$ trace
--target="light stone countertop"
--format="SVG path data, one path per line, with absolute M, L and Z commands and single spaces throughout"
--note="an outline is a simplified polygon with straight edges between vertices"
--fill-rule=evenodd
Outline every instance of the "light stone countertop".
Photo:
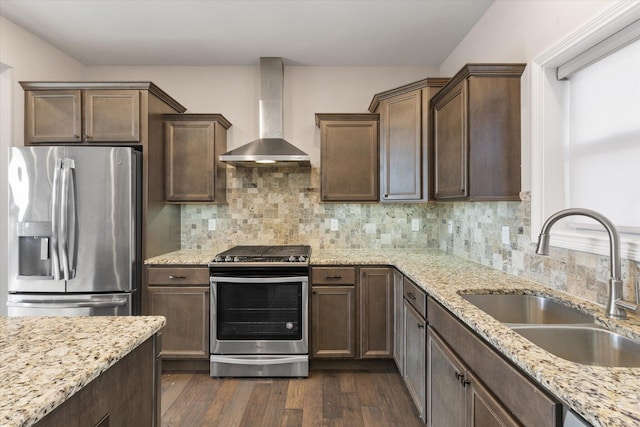
M 589 366 L 573 363 L 557 357 L 543 350 L 463 299 L 460 293 L 505 292 L 544 295 L 563 302 L 595 315 L 596 323 L 634 339 L 640 340 L 640 316 L 631 314 L 627 320 L 618 321 L 604 318 L 604 307 L 528 280 L 521 278 L 439 251 L 399 249 L 312 249 L 311 266 L 334 265 L 393 265 L 405 275 L 422 287 L 425 291 L 496 348 L 506 357 L 569 407 L 595 426 L 640 426 L 640 368 L 610 368 Z M 147 264 L 161 264 L 206 265 L 221 250 L 200 251 L 196 250 L 178 251 L 147 260 Z
M 0 317 L 0 425 L 4 427 L 24 427 L 33 425 L 161 329 L 166 324 L 164 316 L 123 316 L 117 317 Z

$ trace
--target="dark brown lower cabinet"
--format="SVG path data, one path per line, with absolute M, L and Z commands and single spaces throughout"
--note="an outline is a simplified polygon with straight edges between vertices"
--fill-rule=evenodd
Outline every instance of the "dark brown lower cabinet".
M 500 403 L 467 368 L 465 364 L 461 361 L 432 329 L 428 328 L 427 338 L 428 368 L 427 398 L 428 404 L 428 426 L 435 427 L 516 427 L 520 424 L 504 409 Z
M 163 332 L 163 347 L 161 355 L 164 359 L 208 359 L 210 354 L 209 345 L 209 287 L 149 287 L 150 307 L 152 314 L 166 317 L 167 323 Z
M 434 427 L 477 426 L 516 426 L 557 427 L 561 426 L 561 404 L 505 359 L 495 350 L 432 298 L 427 298 L 427 318 L 428 322 L 427 341 L 427 426 Z
M 210 353 L 209 345 L 210 301 L 209 272 L 207 266 L 184 266 L 171 265 L 167 266 L 147 266 L 147 272 L 146 305 L 149 315 L 157 315 L 166 317 L 166 325 L 162 332 L 162 355 L 165 369 L 206 369 Z
M 426 381 L 426 322 L 422 315 L 413 308 L 410 303 L 404 300 L 404 342 L 405 368 L 403 378 L 406 386 L 419 413 L 421 419 L 425 421 L 425 414 L 426 410 L 425 405 Z
M 40 427 L 143 426 L 160 426 L 160 388 L 160 376 L 157 356 L 158 346 L 158 337 L 154 335 L 88 384 L 53 411 L 34 425 Z
M 393 354 L 393 299 L 394 295 L 393 282 L 393 269 L 388 267 L 361 267 L 359 284 L 360 294 L 360 340 L 361 350 L 360 354 L 362 358 L 391 358 Z
M 311 356 L 325 358 L 391 358 L 393 354 L 393 330 L 394 326 L 393 307 L 393 268 L 384 266 L 350 267 L 312 267 L 311 274 Z
M 338 285 L 336 286 L 313 286 L 311 299 L 312 303 L 311 312 L 311 356 L 325 358 L 356 358 L 356 300 L 355 285 Z
M 393 270 L 394 294 L 394 338 L 393 336 L 394 348 L 393 355 L 396 365 L 401 376 L 404 376 L 405 367 L 404 346 L 404 309 L 403 286 L 404 275 L 396 269 Z

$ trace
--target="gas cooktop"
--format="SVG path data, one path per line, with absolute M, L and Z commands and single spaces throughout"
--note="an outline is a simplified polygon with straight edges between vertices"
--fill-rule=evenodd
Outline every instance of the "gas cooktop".
M 216 255 L 211 264 L 230 263 L 290 263 L 300 265 L 308 265 L 309 259 L 311 252 L 311 247 L 307 245 L 243 245 L 233 247 L 228 250 Z

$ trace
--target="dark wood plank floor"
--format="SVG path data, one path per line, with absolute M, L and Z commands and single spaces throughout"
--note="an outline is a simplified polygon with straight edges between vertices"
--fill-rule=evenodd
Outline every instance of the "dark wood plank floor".
M 237 426 L 248 427 L 343 426 L 353 427 L 394 426 L 424 426 L 392 361 L 338 362 L 313 360 L 308 378 L 271 379 L 227 378 L 210 378 L 207 372 L 171 372 L 162 374 L 162 427 Z

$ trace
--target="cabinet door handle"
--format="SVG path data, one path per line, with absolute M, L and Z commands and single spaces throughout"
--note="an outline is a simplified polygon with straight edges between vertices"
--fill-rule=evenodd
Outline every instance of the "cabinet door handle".
M 465 387 L 470 384 L 470 381 L 466 379 L 465 379 L 461 381 L 463 387 Z
M 462 382 L 464 378 L 464 374 L 456 371 L 455 373 L 455 377 L 458 381 Z
M 417 322 L 417 327 L 420 329 L 424 329 L 424 324 L 418 323 Z
M 416 300 L 416 298 L 411 292 L 407 292 L 407 297 L 413 300 Z
M 173 275 L 169 275 L 169 279 L 171 280 L 182 279 L 186 279 L 186 276 Z
M 337 275 L 333 276 L 325 276 L 325 279 L 330 280 L 337 280 L 342 278 L 342 276 L 340 275 Z

